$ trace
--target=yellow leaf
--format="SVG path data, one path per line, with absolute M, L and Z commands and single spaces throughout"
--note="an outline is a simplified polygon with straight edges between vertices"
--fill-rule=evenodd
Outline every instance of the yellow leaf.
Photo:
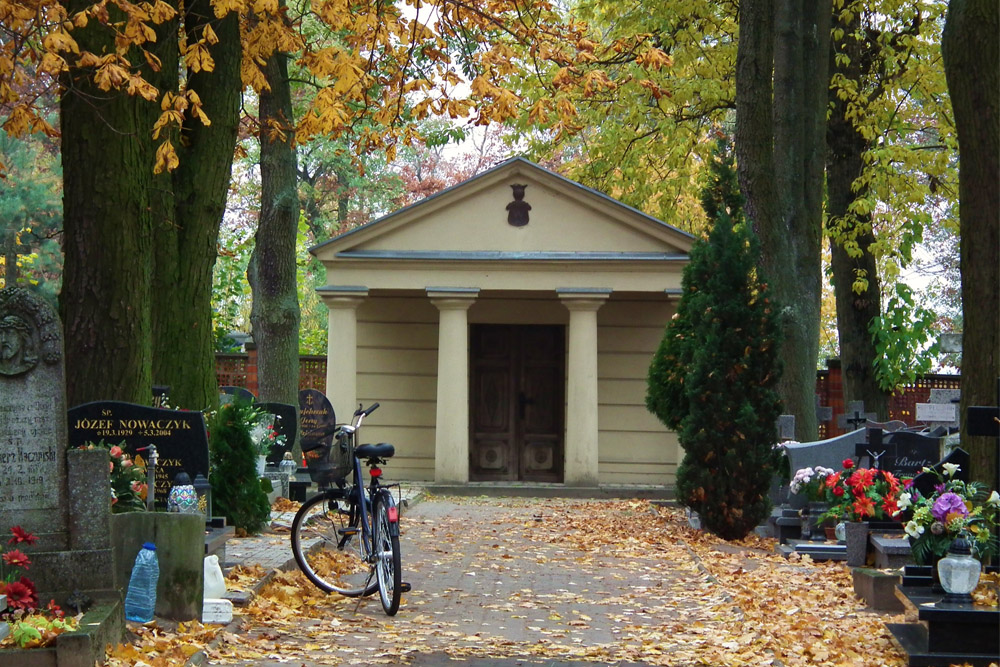
M 154 173 L 159 174 L 165 171 L 172 171 L 179 166 L 179 159 L 170 141 L 166 139 L 158 148 L 156 154 L 156 160 L 154 168 Z

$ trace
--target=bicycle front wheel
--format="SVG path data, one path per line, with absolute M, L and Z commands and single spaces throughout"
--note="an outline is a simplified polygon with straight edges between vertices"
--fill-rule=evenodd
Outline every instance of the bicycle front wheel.
M 383 490 L 375 497 L 374 520 L 375 566 L 381 603 L 386 614 L 390 616 L 395 615 L 399 607 L 401 595 L 401 558 L 398 531 L 398 513 L 393 499 L 390 493 Z M 390 521 L 390 512 L 395 516 Z
M 360 524 L 360 514 L 357 505 L 346 500 L 331 499 L 323 494 L 308 499 L 297 512 L 292 524 L 291 535 L 291 546 L 296 563 L 310 581 L 325 592 L 334 592 L 350 597 L 355 597 L 372 594 L 378 587 L 378 582 L 373 577 L 370 561 L 367 557 L 370 550 L 363 537 Z

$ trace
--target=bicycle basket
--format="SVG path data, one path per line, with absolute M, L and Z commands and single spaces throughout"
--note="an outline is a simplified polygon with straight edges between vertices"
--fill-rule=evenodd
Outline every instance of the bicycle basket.
M 350 440 L 350 436 L 346 435 L 343 439 L 334 436 L 329 442 L 323 441 L 310 443 L 302 442 L 303 453 L 311 479 L 315 483 L 321 485 L 328 485 L 347 478 L 353 470 L 353 447 Z

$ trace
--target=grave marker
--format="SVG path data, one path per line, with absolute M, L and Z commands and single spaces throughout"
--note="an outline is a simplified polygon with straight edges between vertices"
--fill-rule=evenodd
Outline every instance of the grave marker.
M 110 490 L 107 453 L 67 450 L 62 328 L 54 311 L 45 301 L 23 288 L 0 289 L 0 531 L 17 525 L 38 538 L 36 545 L 22 547 L 33 562 L 26 576 L 33 581 L 43 604 L 55 597 L 59 603 L 75 589 L 93 596 L 111 592 L 113 581 L 107 564 L 111 557 L 109 534 L 110 518 Z
M 794 415 L 779 415 L 776 425 L 778 430 L 779 440 L 783 442 L 795 439 L 795 419 Z
M 145 452 L 137 451 L 151 444 L 156 445 L 158 457 L 154 497 L 156 510 L 166 510 L 166 502 L 173 480 L 179 472 L 186 472 L 192 480 L 200 473 L 207 478 L 209 473 L 208 441 L 203 414 L 198 411 L 170 410 L 116 401 L 98 401 L 77 406 L 69 410 L 69 445 L 77 448 L 88 442 L 96 443 L 100 441 L 114 445 L 125 443 L 123 448 L 137 462 L 146 460 Z
M 236 399 L 239 399 L 248 402 L 253 402 L 257 399 L 254 394 L 245 388 L 233 386 L 219 386 L 220 396 L 220 403 L 225 404 L 229 403 Z
M 864 408 L 863 401 L 849 401 L 845 414 L 839 415 L 837 419 L 837 426 L 842 429 L 856 430 L 863 427 L 869 421 L 874 421 L 878 416 L 874 413 L 865 413 Z
M 996 438 L 997 455 L 1000 456 L 1000 405 L 996 406 L 968 406 L 966 414 L 966 433 L 971 436 L 991 436 Z M 998 466 L 997 477 L 994 488 L 1000 491 L 1000 466 Z M 997 378 L 997 397 L 1000 401 L 1000 378 Z
M 336 425 L 336 418 L 334 410 L 327 397 L 320 391 L 313 389 L 306 389 L 299 392 L 301 438 L 303 451 L 310 450 L 318 446 L 332 443 L 333 435 L 332 427 Z
M 860 466 L 867 457 L 871 466 L 890 472 L 897 476 L 915 476 L 926 466 L 933 466 L 941 460 L 941 439 L 908 431 L 898 431 L 886 434 L 879 428 L 868 428 L 868 442 L 857 446 L 856 454 Z

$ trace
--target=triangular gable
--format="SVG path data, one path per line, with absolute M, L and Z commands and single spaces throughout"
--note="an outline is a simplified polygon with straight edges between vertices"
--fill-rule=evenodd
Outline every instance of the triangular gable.
M 521 158 L 513 158 L 485 172 L 384 217 L 311 248 L 310 252 L 327 263 L 342 259 L 457 259 L 566 258 L 647 259 L 685 257 L 695 237 L 607 196 Z M 527 224 L 517 226 L 510 224 L 508 205 L 515 201 L 511 185 L 526 185 L 523 201 L 530 205 Z

